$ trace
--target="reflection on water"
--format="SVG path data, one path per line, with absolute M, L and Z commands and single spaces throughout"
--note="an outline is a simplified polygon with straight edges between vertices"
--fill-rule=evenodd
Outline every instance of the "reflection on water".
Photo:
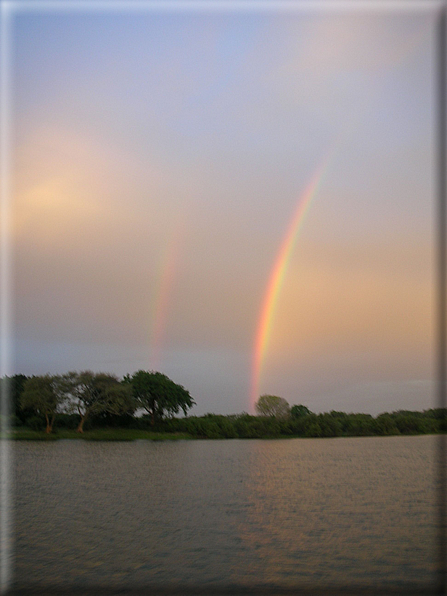
M 287 585 L 377 585 L 428 582 L 435 569 L 436 510 L 434 506 L 434 437 L 395 438 L 384 439 L 380 438 L 307 441 L 256 443 L 257 465 L 251 467 L 246 494 L 253 507 L 248 510 L 247 518 L 240 526 L 240 534 L 261 561 L 248 573 L 241 573 L 241 581 L 255 581 L 261 571 L 263 579 L 274 584 Z
M 435 580 L 437 517 L 435 490 L 435 436 L 328 439 L 253 440 L 105 443 L 76 441 L 40 442 L 18 442 L 14 443 L 15 490 L 15 546 L 14 569 L 16 586 L 90 587 L 205 586 L 378 586 L 432 585 Z

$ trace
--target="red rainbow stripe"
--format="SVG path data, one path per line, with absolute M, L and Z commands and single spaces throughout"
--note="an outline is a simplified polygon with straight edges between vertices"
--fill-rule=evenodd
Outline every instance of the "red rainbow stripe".
M 150 369 L 157 370 L 161 362 L 161 349 L 163 337 L 166 329 L 168 310 L 173 287 L 175 274 L 178 268 L 179 251 L 181 235 L 181 230 L 179 226 L 174 233 L 168 246 L 164 257 L 159 278 L 155 297 L 153 313 L 153 321 L 151 337 L 151 348 Z
M 259 396 L 259 392 L 262 370 L 272 329 L 272 324 L 279 294 L 282 286 L 293 249 L 306 214 L 326 172 L 329 159 L 329 155 L 317 170 L 303 193 L 299 198 L 295 211 L 279 250 L 271 272 L 262 304 L 255 337 L 253 356 L 251 392 L 251 404 L 253 408 Z

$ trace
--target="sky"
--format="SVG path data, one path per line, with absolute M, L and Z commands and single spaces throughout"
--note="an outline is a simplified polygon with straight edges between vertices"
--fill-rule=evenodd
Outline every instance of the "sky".
M 436 141 L 435 11 L 431 10 L 313 10 L 299 5 L 286 11 L 236 9 L 229 0 L 224 10 L 213 10 L 211 3 L 185 9 L 161 9 L 143 2 L 140 9 L 84 10 L 39 9 L 40 3 L 10 13 L 11 124 L 12 372 L 30 375 L 89 369 L 123 375 L 140 369 L 161 371 L 189 390 L 196 403 L 192 414 L 253 412 L 256 398 L 268 392 L 316 411 L 380 412 L 435 407 L 436 297 L 435 293 Z

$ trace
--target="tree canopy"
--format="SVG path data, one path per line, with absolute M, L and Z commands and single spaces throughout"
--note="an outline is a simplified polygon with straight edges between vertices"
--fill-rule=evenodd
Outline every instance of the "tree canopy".
M 56 414 L 61 411 L 65 398 L 64 385 L 60 376 L 42 375 L 44 376 L 34 376 L 26 380 L 23 385 L 23 391 L 20 398 L 20 405 L 23 410 L 30 409 L 45 417 L 46 423 L 46 433 L 51 433 L 53 427 Z
M 262 416 L 269 416 L 277 418 L 287 418 L 290 414 L 290 408 L 289 403 L 285 399 L 278 396 L 270 395 L 262 395 L 256 403 L 255 408 L 258 414 Z
M 122 414 L 134 410 L 134 403 L 131 390 L 126 384 L 121 384 L 116 376 L 105 373 L 94 373 L 91 371 L 83 371 L 81 372 L 70 372 L 64 375 L 64 379 L 68 396 L 68 410 L 79 414 L 80 420 L 77 431 L 82 433 L 84 424 L 88 416 L 102 412 L 109 412 L 113 414 Z
M 181 385 L 177 384 L 164 374 L 159 372 L 139 370 L 131 376 L 127 375 L 123 380 L 131 385 L 134 397 L 137 407 L 142 407 L 151 417 L 153 425 L 156 420 L 161 420 L 166 414 L 170 416 L 179 412 L 180 408 L 186 416 L 187 412 L 195 403 L 187 390 Z
M 312 413 L 311 412 L 308 407 L 307 407 L 303 405 L 293 405 L 291 409 L 291 414 L 292 418 L 298 418 L 304 416 L 310 415 Z

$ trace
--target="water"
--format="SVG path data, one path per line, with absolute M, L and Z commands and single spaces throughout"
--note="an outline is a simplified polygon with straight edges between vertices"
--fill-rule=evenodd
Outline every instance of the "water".
M 436 581 L 436 544 L 438 529 L 436 498 L 436 436 L 323 439 L 251 440 L 150 442 L 17 442 L 13 444 L 15 481 L 14 560 L 15 587 L 31 586 L 45 591 L 72 588 L 103 588 L 183 587 L 274 586 L 287 588 L 363 586 L 376 588 L 430 586 Z

